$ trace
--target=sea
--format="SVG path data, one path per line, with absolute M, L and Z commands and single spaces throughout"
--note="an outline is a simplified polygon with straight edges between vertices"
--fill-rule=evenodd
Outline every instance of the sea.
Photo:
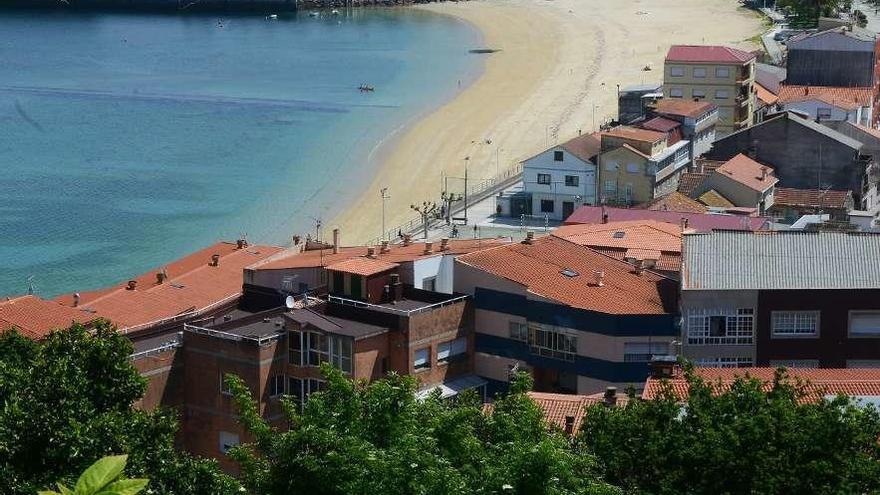
M 318 13 L 279 14 L 276 20 L 262 15 L 186 15 L 12 11 L 0 13 L 0 296 L 33 292 L 45 297 L 97 288 L 124 280 L 216 242 L 245 236 L 249 242 L 288 245 L 292 235 L 312 233 L 363 193 L 375 173 L 380 152 L 405 127 L 451 99 L 481 73 L 483 60 L 468 50 L 480 47 L 481 36 L 473 26 L 451 17 L 410 8 L 377 8 Z M 359 85 L 371 85 L 376 91 L 360 92 Z

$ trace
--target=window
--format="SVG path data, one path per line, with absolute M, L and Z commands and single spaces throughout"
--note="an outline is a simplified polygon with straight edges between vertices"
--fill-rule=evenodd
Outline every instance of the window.
M 627 172 L 628 173 L 632 174 L 636 174 L 640 173 L 641 169 L 640 165 L 635 163 L 629 163 L 626 168 Z
M 817 118 L 819 119 L 823 119 L 827 120 L 832 118 L 832 109 L 828 107 L 820 107 L 818 108 L 817 109 Z
M 605 170 L 611 172 L 617 171 L 618 169 L 618 164 L 615 162 L 607 162 L 605 165 Z
M 352 339 L 341 336 L 332 336 L 330 339 L 330 363 L 344 372 L 348 373 L 352 373 Z
M 770 360 L 769 364 L 772 367 L 799 368 L 818 368 L 819 364 L 818 360 L 804 359 L 795 359 L 793 360 Z
M 303 351 L 304 333 L 299 331 L 291 331 L 289 334 L 289 363 L 294 365 L 301 366 L 303 365 Z
M 429 348 L 422 348 L 414 351 L 414 357 L 413 366 L 415 370 L 427 369 L 430 368 Z
M 552 200 L 541 200 L 540 209 L 541 213 L 552 213 L 554 210 L 554 201 Z
M 318 366 L 324 362 L 329 362 L 343 371 L 347 373 L 352 373 L 352 339 L 343 336 L 329 335 L 313 332 L 306 332 L 304 335 L 308 345 L 308 366 Z
M 684 68 L 682 67 L 670 67 L 670 76 L 673 77 L 683 77 L 684 75 Z
M 289 377 L 288 380 L 288 388 L 287 392 L 291 399 L 295 403 L 302 403 L 303 393 L 303 380 L 299 378 Z
M 682 98 L 683 96 L 683 89 L 679 88 L 670 88 L 669 92 L 669 96 L 672 98 Z
M 268 389 L 269 397 L 277 397 L 283 395 L 285 392 L 285 376 L 282 374 L 269 377 Z
M 706 94 L 705 90 L 701 89 L 693 89 L 692 92 L 692 96 L 695 98 L 703 98 L 707 95 Z
M 666 342 L 638 342 L 636 343 L 628 342 L 624 344 L 624 362 L 649 362 L 654 355 L 665 355 L 669 354 L 669 344 Z
M 564 155 L 563 151 L 554 151 L 554 161 L 559 162 L 565 161 L 564 160 Z
M 219 449 L 222 454 L 226 454 L 233 448 L 239 445 L 240 439 L 238 434 L 223 431 L 219 431 Z
M 538 324 L 531 324 L 529 327 L 529 344 L 532 353 L 549 358 L 558 359 L 568 361 L 574 361 L 577 350 L 577 337 L 555 327 Z
M 329 340 L 327 336 L 323 334 L 312 332 L 308 332 L 308 366 L 319 366 L 321 363 L 329 361 Z
M 428 277 L 423 279 L 422 284 L 422 289 L 434 292 L 436 291 L 436 277 Z
M 543 174 L 539 173 L 538 175 L 537 173 L 537 182 L 538 184 L 549 185 L 551 184 L 551 175 L 549 174 Z
M 633 185 L 632 183 L 626 183 L 624 187 L 624 197 L 627 202 L 632 201 L 633 199 L 634 190 Z
M 880 360 L 846 360 L 846 368 L 880 368 Z
M 225 378 L 226 378 L 225 373 L 221 372 L 220 375 L 220 392 L 221 394 L 230 396 L 233 395 L 232 390 L 229 386 Z
M 617 182 L 614 180 L 606 180 L 604 183 L 604 190 L 607 196 L 608 195 L 616 195 L 617 191 Z
M 773 337 L 810 336 L 818 336 L 819 311 L 773 311 L 771 314 L 771 329 Z
M 753 359 L 750 357 L 718 357 L 716 358 L 706 358 L 696 359 L 694 362 L 695 365 L 700 367 L 723 368 L 734 368 L 753 367 Z
M 715 70 L 715 76 L 718 78 L 728 78 L 730 75 L 730 69 L 727 67 L 717 67 Z
M 326 387 L 326 383 L 324 380 L 314 379 L 307 379 L 303 381 L 304 388 L 303 393 L 303 405 L 307 402 L 311 394 L 324 390 Z
M 699 310 L 688 313 L 686 322 L 687 326 L 688 344 L 695 345 L 710 345 L 723 344 L 744 345 L 753 344 L 754 312 L 753 308 L 740 308 L 733 310 Z
M 693 77 L 696 78 L 705 78 L 707 74 L 707 72 L 706 68 L 700 67 L 695 67 L 693 70 Z
M 715 98 L 718 99 L 728 99 L 729 97 L 729 92 L 726 90 L 716 90 L 715 94 Z
M 438 345 L 437 360 L 438 363 L 446 363 L 466 357 L 467 347 L 467 337 L 461 337 L 452 341 L 441 343 Z
M 578 187 L 579 183 L 579 177 L 577 176 L 566 175 L 565 178 L 565 185 L 571 187 Z
M 850 311 L 849 331 L 850 337 L 880 337 L 880 311 Z
M 509 333 L 511 339 L 524 342 L 528 342 L 528 327 L 526 323 L 523 323 L 511 321 L 509 324 Z

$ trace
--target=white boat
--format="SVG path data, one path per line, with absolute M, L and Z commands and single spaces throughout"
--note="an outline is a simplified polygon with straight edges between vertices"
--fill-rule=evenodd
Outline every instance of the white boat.
M 314 11 L 312 12 L 310 12 L 309 15 L 311 17 L 319 17 L 320 14 L 318 12 Z
M 330 14 L 335 16 L 340 14 L 339 10 L 335 9 L 333 9 Z
M 267 16 L 267 19 L 272 20 L 277 20 L 278 17 L 277 14 L 271 14 Z

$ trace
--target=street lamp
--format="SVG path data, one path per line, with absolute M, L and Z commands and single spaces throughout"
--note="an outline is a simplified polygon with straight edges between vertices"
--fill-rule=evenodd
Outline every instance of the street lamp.
M 382 203 L 382 230 L 380 238 L 383 240 L 386 240 L 386 235 L 387 235 L 385 219 L 386 219 L 386 202 L 391 196 L 387 194 L 388 188 L 384 186 L 380 191 Z
M 464 206 L 464 222 L 466 226 L 468 222 L 468 218 L 467 214 L 468 210 L 468 168 L 470 156 L 466 156 L 464 159 L 465 170 L 464 177 L 464 192 L 463 196 Z

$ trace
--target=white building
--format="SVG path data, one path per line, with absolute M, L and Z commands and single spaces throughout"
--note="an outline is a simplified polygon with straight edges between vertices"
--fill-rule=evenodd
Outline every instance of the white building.
M 811 120 L 828 121 L 844 121 L 869 127 L 873 127 L 873 88 L 843 87 L 829 87 L 782 85 L 778 96 L 780 106 L 785 110 L 795 111 L 808 116 Z
M 563 220 L 579 206 L 596 204 L 597 200 L 595 159 L 601 148 L 601 141 L 598 134 L 586 134 L 550 148 L 528 159 L 523 162 L 523 174 L 524 192 L 531 197 L 531 215 L 546 216 L 552 220 Z

